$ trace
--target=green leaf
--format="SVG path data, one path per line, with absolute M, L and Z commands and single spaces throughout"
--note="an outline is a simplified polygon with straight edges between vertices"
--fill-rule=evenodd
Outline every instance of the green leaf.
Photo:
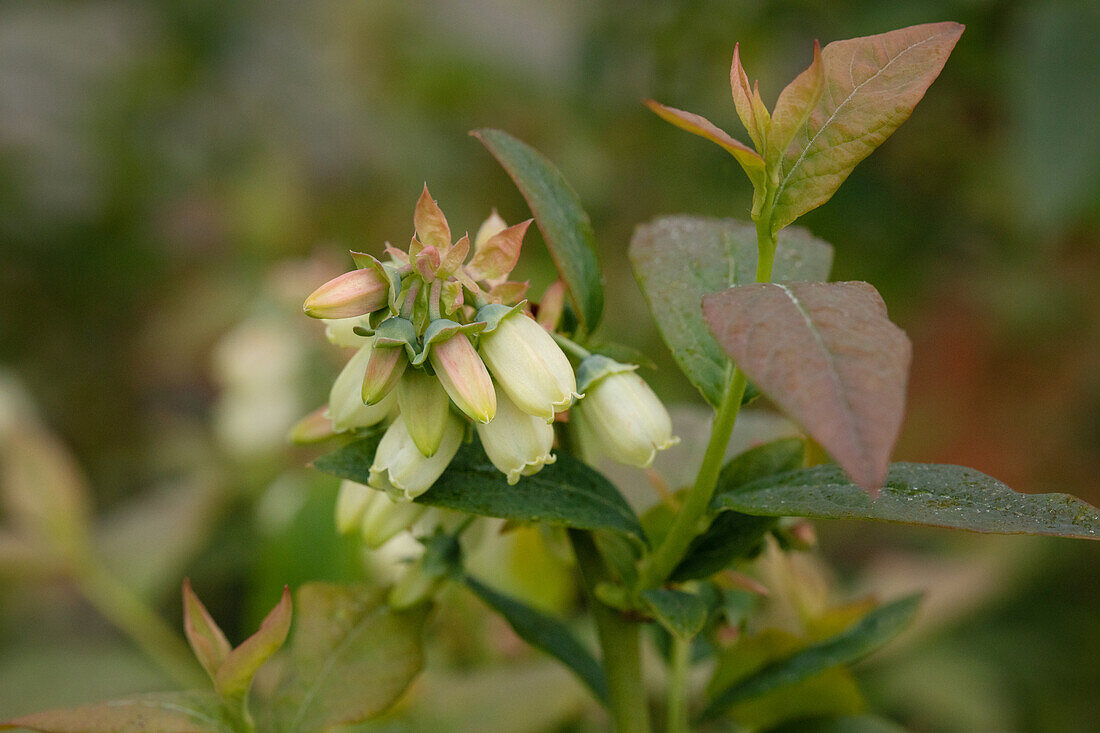
M 376 590 L 323 583 L 310 583 L 299 588 L 296 598 L 296 628 L 291 643 L 290 666 L 280 685 L 275 702 L 278 716 L 289 730 L 307 732 L 328 730 L 336 726 L 360 723 L 385 711 L 400 697 L 423 667 L 422 635 L 429 604 L 422 604 L 407 612 L 395 612 L 382 602 L 384 596 Z
M 716 716 L 733 704 L 752 699 L 793 684 L 831 668 L 857 661 L 892 639 L 905 628 L 915 615 L 920 601 L 920 595 L 913 595 L 883 606 L 871 612 L 844 632 L 795 652 L 787 657 L 771 662 L 751 675 L 717 691 L 703 714 L 704 718 Z
M 160 733 L 231 733 L 232 729 L 224 718 L 219 699 L 212 693 L 192 691 L 138 695 L 103 703 L 31 714 L 0 723 L 0 730 L 24 728 L 45 733 L 146 733 L 151 730 Z
M 866 519 L 935 526 L 988 533 L 1048 535 L 1089 539 L 1100 539 L 1100 510 L 1072 496 L 1060 493 L 1040 494 L 1019 494 L 999 481 L 973 469 L 950 465 L 910 463 L 893 463 L 879 497 L 873 500 L 851 482 L 836 465 L 824 465 L 782 474 L 750 483 L 737 492 L 723 495 L 716 500 L 722 506 L 742 512 L 772 516 L 800 516 L 814 518 Z
M 859 485 L 873 493 L 883 484 L 904 413 L 911 344 L 902 330 L 889 321 L 883 301 L 874 287 L 862 282 L 822 283 L 799 282 L 787 285 L 767 283 L 734 287 L 703 299 L 703 316 L 719 343 L 746 375 L 829 453 Z
M 700 303 L 705 295 L 722 292 L 732 285 L 755 282 L 757 255 L 756 231 L 754 225 L 735 220 L 685 216 L 658 219 L 638 227 L 632 238 L 629 252 L 636 278 L 647 300 L 662 337 L 680 368 L 711 405 L 716 406 L 721 402 L 729 359 L 715 340 L 702 317 Z M 773 281 L 822 281 L 828 278 L 832 260 L 832 247 L 799 227 L 779 233 L 773 273 Z
M 866 703 L 854 675 L 845 667 L 834 667 L 788 686 L 776 689 L 770 693 L 733 705 L 724 716 L 751 730 L 766 730 L 770 733 L 774 733 L 775 727 L 791 720 L 793 726 L 809 718 L 813 718 L 861 713 L 866 709 Z
M 583 647 L 562 622 L 489 587 L 468 575 L 465 580 L 467 586 L 483 601 L 502 616 L 519 636 L 529 644 L 553 656 L 574 672 L 599 700 L 607 702 L 608 696 L 608 685 L 603 670 L 589 651 Z
M 829 43 L 820 55 L 824 70 L 824 92 L 813 95 L 814 74 L 808 76 L 785 113 L 781 113 L 778 104 L 771 124 L 774 130 L 785 119 L 801 123 L 781 155 L 776 168 L 768 171 L 776 181 L 770 230 L 777 232 L 803 214 L 828 201 L 854 168 L 903 123 L 940 72 L 964 28 L 959 23 L 948 22 L 920 25 L 872 36 Z M 809 114 L 792 102 L 813 103 Z
M 734 560 L 746 556 L 759 545 L 762 538 L 776 523 L 775 518 L 725 511 L 715 517 L 706 531 L 692 541 L 683 559 L 669 578 L 675 583 L 709 576 L 724 569 Z M 712 511 L 720 511 L 723 507 L 715 500 L 724 493 L 735 491 L 745 484 L 761 478 L 789 471 L 801 466 L 804 460 L 805 446 L 801 438 L 786 438 L 755 447 L 736 456 L 725 465 L 720 473 L 711 507 Z
M 472 132 L 506 170 L 528 203 L 567 291 L 576 316 L 587 333 L 592 333 L 598 324 L 603 310 L 603 292 L 596 253 L 595 236 L 588 216 L 582 208 L 579 198 L 556 167 L 540 153 L 523 142 L 500 130 L 484 128 Z
M 283 595 L 278 603 L 262 622 L 258 631 L 230 652 L 214 676 L 214 685 L 218 693 L 226 698 L 241 698 L 247 693 L 257 670 L 266 661 L 283 645 L 289 632 L 292 614 L 292 607 L 289 587 L 284 587 Z
M 855 715 L 838 717 L 802 719 L 769 731 L 769 733 L 905 733 L 905 729 L 891 721 L 873 715 Z
M 427 492 L 416 499 L 418 503 L 475 514 L 524 521 L 535 521 L 583 529 L 607 529 L 627 534 L 644 541 L 644 533 L 636 515 L 614 486 L 603 476 L 572 456 L 559 450 L 556 463 L 547 466 L 533 476 L 523 477 L 514 485 L 509 485 L 505 476 L 493 466 L 479 444 L 467 444 L 462 446 L 445 472 Z M 368 436 L 314 461 L 314 467 L 339 477 L 362 483 L 368 483 L 369 470 L 378 441 L 377 436 Z
M 690 639 L 699 633 L 706 621 L 708 610 L 706 604 L 696 595 L 674 589 L 658 588 L 643 591 L 641 596 L 646 608 L 663 627 L 673 634 L 683 639 Z

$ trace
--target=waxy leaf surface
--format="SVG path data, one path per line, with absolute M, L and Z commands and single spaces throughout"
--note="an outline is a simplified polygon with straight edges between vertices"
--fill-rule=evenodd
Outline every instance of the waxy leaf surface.
M 362 722 L 383 712 L 397 700 L 420 671 L 423 663 L 422 636 L 428 609 L 427 604 L 402 612 L 393 611 L 383 601 L 383 596 L 370 589 L 321 583 L 310 583 L 298 589 L 296 629 L 291 645 L 291 665 L 281 684 L 275 703 L 286 728 L 292 731 L 326 731 L 338 726 Z
M 638 227 L 632 238 L 629 251 L 635 274 L 663 338 L 683 372 L 711 405 L 717 406 L 721 401 L 729 359 L 711 333 L 703 317 L 700 305 L 704 295 L 722 292 L 732 285 L 755 282 L 757 255 L 755 225 L 731 219 L 676 216 L 656 220 Z M 831 246 L 800 227 L 780 232 L 772 277 L 776 282 L 822 280 L 828 279 L 833 254 Z
M 522 477 L 515 485 L 509 485 L 504 474 L 494 467 L 479 444 L 467 444 L 462 446 L 444 473 L 428 491 L 416 499 L 417 503 L 480 515 L 523 521 L 538 521 L 582 529 L 604 529 L 623 533 L 644 541 L 644 533 L 636 515 L 616 488 L 603 476 L 569 454 L 559 452 L 555 463 L 545 467 L 533 476 Z M 339 477 L 366 484 L 369 478 L 369 470 L 379 440 L 378 436 L 370 436 L 349 444 L 314 461 L 315 468 Z
M 824 70 L 824 87 L 810 112 L 780 156 L 772 219 L 772 232 L 777 231 L 828 200 L 860 161 L 864 159 L 905 121 L 941 70 L 964 29 L 959 23 L 947 22 L 920 25 L 872 36 L 829 43 L 820 55 Z M 784 125 L 784 120 L 797 120 L 804 111 L 792 106 L 782 113 L 777 109 L 772 121 L 773 127 Z M 798 91 L 813 91 L 808 84 Z M 804 94 L 806 101 L 815 95 Z
M 734 287 L 703 299 L 703 314 L 718 342 L 755 385 L 793 418 L 864 488 L 874 493 L 885 480 L 889 459 L 903 419 L 911 345 L 904 333 L 887 318 L 885 305 L 876 290 L 865 282 L 760 284 Z
M 187 692 L 146 694 L 68 709 L 36 713 L 0 723 L 0 730 L 15 729 L 26 729 L 48 733 L 147 733 L 152 730 L 161 733 L 231 733 L 232 729 L 223 716 L 219 699 L 211 692 Z
M 804 648 L 783 659 L 773 662 L 746 678 L 716 693 L 704 713 L 703 717 L 713 717 L 735 703 L 755 698 L 783 687 L 791 685 L 833 667 L 857 661 L 892 639 L 908 625 L 915 615 L 921 598 L 917 594 L 883 606 L 872 611 L 848 629 L 823 641 Z
M 564 623 L 509 596 L 492 589 L 474 578 L 467 576 L 465 583 L 478 597 L 503 617 L 520 637 L 529 644 L 553 656 L 573 671 L 598 699 L 605 701 L 609 698 L 607 681 L 602 668 L 589 651 L 584 648 Z
M 784 473 L 749 483 L 739 490 L 716 497 L 716 503 L 739 512 L 775 516 L 798 516 L 814 518 L 865 519 L 935 526 L 987 533 L 1048 535 L 1100 540 L 1100 510 L 1074 497 L 1062 493 L 1034 494 L 1018 493 L 999 481 L 976 470 L 959 466 L 915 463 L 893 463 L 878 499 L 872 500 L 835 465 L 826 465 Z
M 566 287 L 577 318 L 588 333 L 594 331 L 599 322 L 603 307 L 603 293 L 595 245 L 595 236 L 588 216 L 582 207 L 579 198 L 560 172 L 548 159 L 525 143 L 500 130 L 484 128 L 471 133 L 493 154 L 513 180 L 529 205 L 559 273 Z

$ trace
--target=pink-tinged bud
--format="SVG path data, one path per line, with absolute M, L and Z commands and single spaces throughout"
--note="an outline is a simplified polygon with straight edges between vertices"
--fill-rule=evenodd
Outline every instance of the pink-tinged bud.
M 575 375 L 568 359 L 547 331 L 517 308 L 503 316 L 491 331 L 488 327 L 481 335 L 479 351 L 489 370 L 515 404 L 526 413 L 551 421 L 555 413 L 567 409 L 579 396 Z M 486 306 L 482 311 L 501 308 L 499 306 Z
M 305 301 L 304 311 L 309 317 L 327 319 L 339 319 L 365 315 L 387 305 L 389 283 L 376 268 L 362 268 L 345 273 L 327 282 L 312 293 Z
M 429 458 L 436 453 L 442 440 L 450 408 L 450 401 L 447 394 L 437 379 L 422 369 L 413 369 L 408 371 L 398 386 L 397 391 L 400 411 L 408 432 L 422 455 Z
M 382 347 L 375 345 L 371 351 L 367 364 L 362 385 L 361 396 L 365 405 L 376 405 L 386 397 L 399 382 L 408 365 L 408 359 L 405 347 Z
M 369 476 L 369 485 L 374 488 L 410 500 L 426 492 L 441 475 L 457 452 L 465 433 L 463 420 L 448 412 L 442 440 L 434 456 L 427 458 L 420 452 L 409 433 L 402 417 L 398 416 L 383 435 L 376 452 Z
M 553 426 L 542 418 L 531 415 L 519 409 L 503 392 L 497 391 L 497 410 L 494 419 L 486 425 L 478 424 L 476 428 L 484 450 L 495 467 L 506 475 L 509 484 L 516 484 L 521 476 L 528 476 L 538 472 L 544 466 L 555 462 L 556 458 L 551 452 L 554 438 Z
M 289 442 L 300 445 L 306 445 L 321 442 L 336 435 L 332 421 L 327 417 L 328 405 L 318 408 L 298 421 L 290 430 L 287 437 Z
M 434 342 L 431 347 L 429 358 L 437 377 L 450 398 L 461 411 L 476 422 L 487 423 L 492 420 L 496 412 L 496 398 L 493 383 L 486 366 L 464 333 L 457 332 L 445 340 Z
M 396 396 L 392 393 L 374 405 L 365 405 L 362 399 L 362 388 L 368 362 L 374 349 L 372 343 L 367 343 L 349 361 L 335 381 L 330 391 L 327 415 L 332 421 L 334 429 L 339 432 L 376 424 L 388 418 L 397 406 Z
M 635 365 L 621 364 L 601 355 L 593 355 L 584 360 L 579 369 L 579 381 L 586 394 L 585 399 L 576 408 L 580 421 L 597 436 L 599 448 L 615 461 L 640 467 L 649 467 L 658 452 L 680 441 L 671 435 L 671 422 L 668 412 L 650 387 L 634 371 Z

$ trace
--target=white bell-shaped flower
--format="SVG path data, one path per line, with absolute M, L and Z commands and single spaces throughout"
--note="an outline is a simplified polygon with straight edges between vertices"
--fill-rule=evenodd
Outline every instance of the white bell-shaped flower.
M 495 467 L 506 475 L 509 484 L 516 484 L 520 477 L 536 473 L 544 466 L 552 463 L 557 459 L 551 452 L 554 436 L 553 426 L 541 418 L 522 411 L 497 387 L 497 414 L 489 424 L 477 424 L 476 428 L 484 450 Z
M 493 330 L 483 333 L 480 337 L 479 353 L 493 377 L 520 410 L 548 421 L 553 420 L 554 414 L 568 408 L 576 398 L 580 397 L 574 372 L 566 356 L 547 331 L 518 308 L 504 316 Z
M 335 381 L 330 391 L 327 416 L 332 420 L 334 429 L 338 432 L 344 432 L 355 428 L 371 426 L 381 422 L 392 414 L 397 404 L 396 395 L 392 392 L 375 405 L 365 405 L 362 396 L 363 382 L 372 349 L 372 343 L 368 342 L 351 358 Z
M 401 416 L 396 418 L 381 439 L 369 474 L 369 485 L 374 488 L 410 500 L 426 492 L 444 471 L 460 447 L 465 432 L 463 421 L 453 413 L 448 413 L 442 437 L 435 454 L 426 458 L 420 451 L 409 433 Z

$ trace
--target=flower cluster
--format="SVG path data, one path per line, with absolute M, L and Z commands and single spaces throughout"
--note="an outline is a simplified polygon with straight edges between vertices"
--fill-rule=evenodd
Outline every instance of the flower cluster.
M 393 534 L 391 527 L 416 521 L 413 511 L 399 506 L 427 491 L 446 469 L 469 434 L 475 430 L 487 457 L 512 484 L 554 462 L 554 423 L 576 403 L 584 406 L 573 410 L 581 437 L 615 460 L 641 466 L 649 465 L 657 451 L 673 444 L 668 414 L 647 384 L 629 366 L 575 347 L 574 356 L 580 355 L 577 372 L 558 342 L 570 343 L 553 332 L 561 318 L 564 289 L 560 282 L 550 286 L 534 316 L 525 297 L 528 283 L 509 280 L 531 220 L 509 227 L 495 212 L 482 225 L 472 243 L 468 234 L 453 242 L 447 220 L 425 186 L 414 212 L 415 235 L 406 251 L 386 243 L 386 261 L 353 251 L 356 268 L 320 286 L 304 303 L 306 315 L 326 320 L 328 338 L 336 344 L 357 349 L 332 386 L 326 414 L 336 432 L 341 432 L 388 423 L 369 471 L 369 487 L 389 495 L 371 496 L 367 487 L 341 489 L 340 522 L 346 530 L 359 523 L 368 544 L 379 544 Z

